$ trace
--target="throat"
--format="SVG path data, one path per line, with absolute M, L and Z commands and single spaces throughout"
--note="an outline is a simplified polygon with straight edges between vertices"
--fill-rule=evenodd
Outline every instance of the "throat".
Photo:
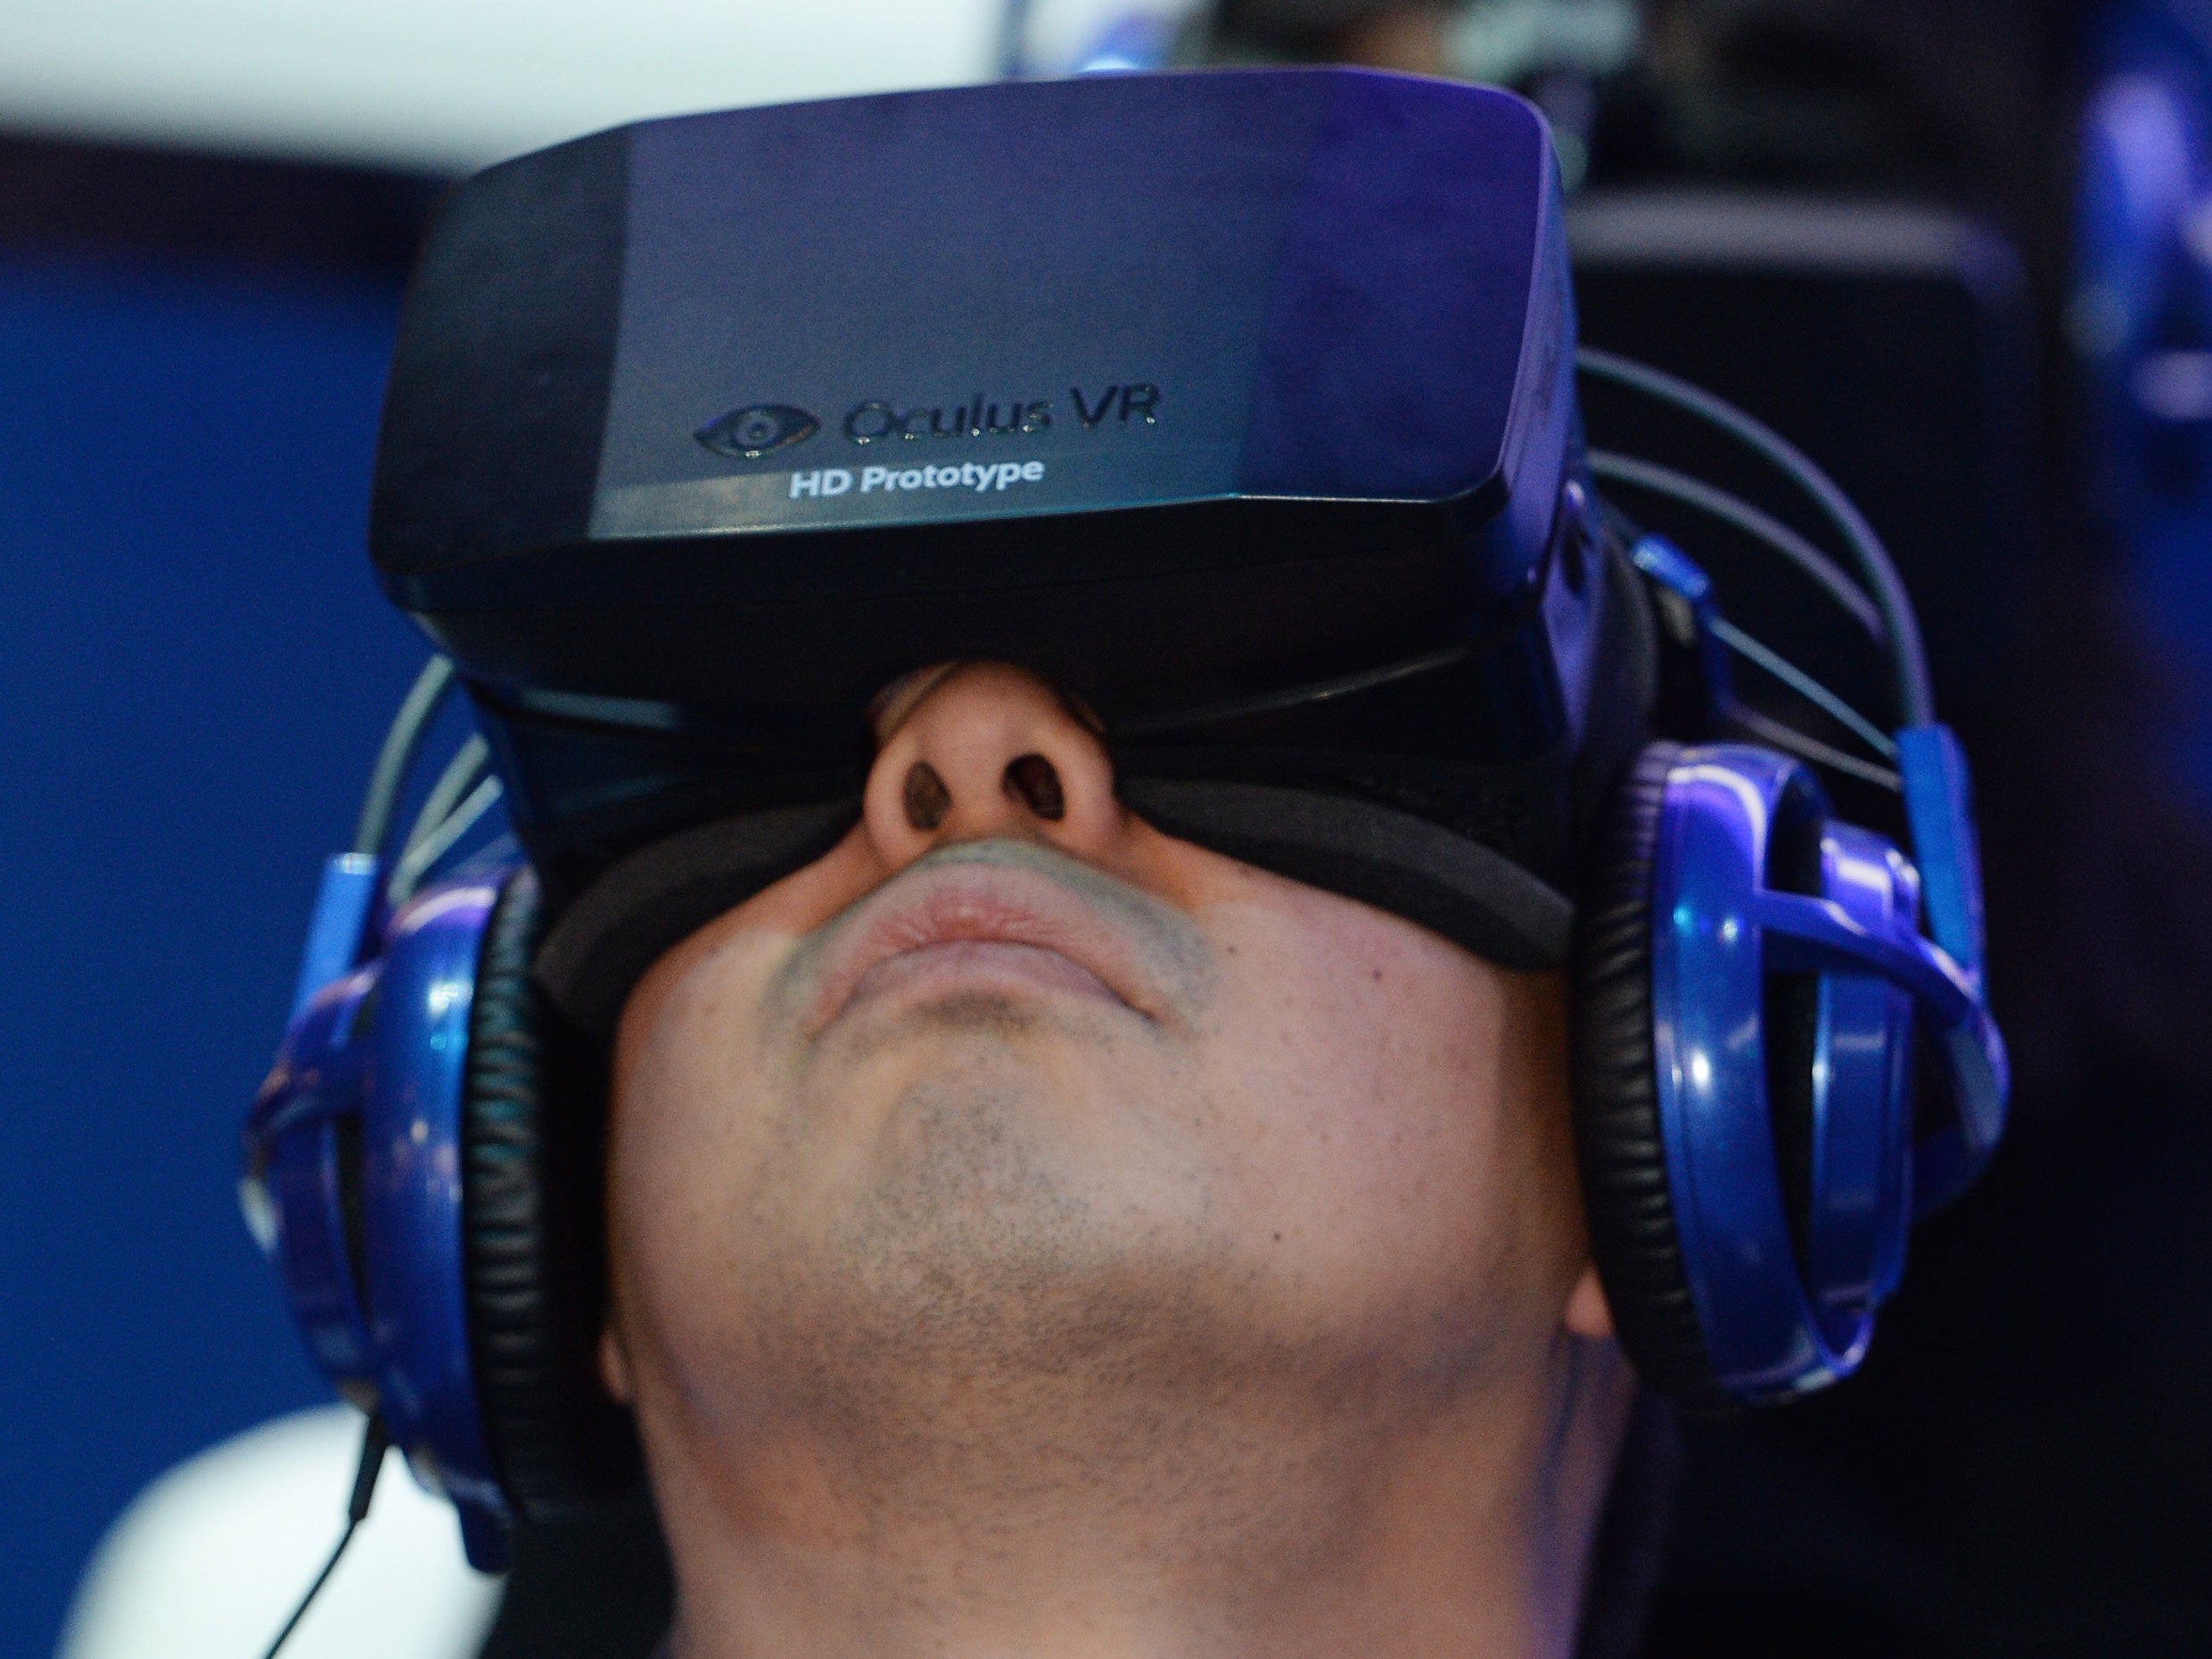
M 645 1425 L 680 1591 L 679 1659 L 920 1655 L 1029 1659 L 1323 1655 L 1565 1657 L 1571 1650 L 1595 1492 L 1564 1492 L 1555 1415 L 1505 1389 L 1410 1409 L 1337 1390 L 1336 1410 L 1319 1409 L 1320 1388 L 1262 1389 L 1193 1355 L 1172 1383 L 1162 1380 L 1163 1331 L 1137 1332 L 1125 1316 L 1120 1329 L 1091 1327 L 1090 1348 L 1056 1335 L 1065 1366 L 1020 1369 L 899 1353 L 890 1392 L 815 1371 L 812 1395 L 703 1442 L 670 1423 Z M 1611 1449 L 1600 1435 L 1568 1458 L 1603 1475 Z

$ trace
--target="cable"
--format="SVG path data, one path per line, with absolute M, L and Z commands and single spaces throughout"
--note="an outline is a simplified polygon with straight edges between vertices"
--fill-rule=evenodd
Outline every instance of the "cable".
M 1272 692 L 1134 719 L 1115 725 L 1115 736 L 1122 738 L 1144 736 L 1270 713 L 1363 692 L 1457 664 L 1473 655 L 1478 642 L 1469 642 L 1348 675 Z
M 411 897 L 427 872 L 453 848 L 500 798 L 503 790 L 498 778 L 487 776 L 479 781 L 471 793 L 431 832 L 409 846 L 397 864 L 387 889 L 388 906 L 395 909 Z
M 434 655 L 420 672 L 394 718 L 379 752 L 366 793 L 351 850 L 356 854 L 374 857 L 381 851 L 409 763 L 424 730 L 452 683 L 456 672 L 451 660 L 442 655 Z
M 1586 457 L 1593 476 L 1665 497 L 1724 522 L 1789 559 L 1856 620 L 1878 645 L 1886 639 L 1881 616 L 1865 593 L 1823 553 L 1787 525 L 1737 497 L 1673 469 L 1655 463 L 1608 451 L 1593 450 Z
M 347 1523 L 338 1542 L 308 1590 L 266 1651 L 263 1659 L 275 1659 L 332 1575 L 368 1510 L 385 1454 L 391 1443 L 381 1417 L 372 1413 L 366 1421 L 361 1451 L 347 1512 Z
M 1728 718 L 1763 743 L 1899 794 L 1904 789 L 1900 773 L 1858 759 L 1795 729 L 1738 702 L 1728 708 Z
M 472 735 L 455 752 L 429 793 L 402 846 L 403 856 L 438 830 L 465 794 L 471 790 L 489 760 L 489 745 L 481 735 Z
M 1704 421 L 1731 436 L 1785 474 L 1821 509 L 1851 550 L 1885 626 L 1901 725 L 1914 726 L 1933 723 L 1934 710 L 1923 641 L 1904 586 L 1879 537 L 1838 486 L 1802 452 L 1754 417 L 1686 381 L 1638 362 L 1590 348 L 1580 349 L 1576 366 L 1583 373 L 1638 392 Z
M 1718 615 L 1713 615 L 1707 624 L 1713 635 L 1731 649 L 1754 663 L 1831 716 L 1887 760 L 1895 760 L 1899 750 L 1895 741 L 1808 674 Z
M 396 909 L 412 892 L 415 884 L 436 854 L 426 859 L 417 858 L 417 850 L 431 839 L 439 836 L 462 799 L 475 785 L 489 759 L 489 746 L 480 735 L 472 735 L 453 755 L 432 788 L 411 826 L 386 887 L 387 908 Z M 442 840 L 440 850 L 450 846 L 460 831 Z
M 1805 671 L 1707 608 L 1699 622 L 1719 644 L 1748 660 L 1829 713 L 1887 758 L 1895 758 L 1896 742 Z M 1902 792 L 1902 776 L 1895 770 L 1869 764 L 1737 702 L 1722 693 L 1728 717 L 1753 729 L 1772 745 L 1895 792 Z M 1600 497 L 1599 503 L 1609 532 L 1632 547 L 1641 539 L 1644 532 L 1616 506 Z

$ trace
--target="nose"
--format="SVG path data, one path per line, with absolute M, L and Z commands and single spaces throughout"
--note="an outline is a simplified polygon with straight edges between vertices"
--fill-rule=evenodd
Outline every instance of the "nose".
M 906 702 L 893 695 L 864 794 L 864 825 L 880 857 L 896 871 L 939 845 L 1005 836 L 1042 842 L 1079 857 L 1102 859 L 1123 828 L 1123 809 L 1114 797 L 1112 765 L 1103 743 L 1045 680 L 1026 670 L 999 663 L 966 663 L 917 677 Z

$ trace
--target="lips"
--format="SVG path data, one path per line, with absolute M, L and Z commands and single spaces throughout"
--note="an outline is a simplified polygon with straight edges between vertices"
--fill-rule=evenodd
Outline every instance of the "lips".
M 846 916 L 821 961 L 805 1024 L 810 1034 L 818 1032 L 852 1007 L 897 992 L 1000 986 L 1042 994 L 1085 996 L 1148 1014 L 1152 998 L 1136 950 L 1123 934 L 1074 893 L 1043 874 L 1009 863 L 966 861 L 915 866 Z

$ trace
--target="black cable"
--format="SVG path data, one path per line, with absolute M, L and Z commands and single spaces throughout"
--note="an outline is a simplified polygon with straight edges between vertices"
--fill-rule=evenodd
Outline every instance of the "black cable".
M 1474 655 L 1478 642 L 1469 642 L 1347 675 L 1276 691 L 1116 722 L 1114 734 L 1120 738 L 1145 736 L 1270 713 L 1369 690 L 1454 665 Z
M 1738 497 L 1674 469 L 1640 458 L 1594 449 L 1587 456 L 1591 472 L 1599 480 L 1622 484 L 1668 498 L 1728 524 L 1767 546 L 1797 565 L 1840 606 L 1849 612 L 1878 645 L 1886 638 L 1880 614 L 1864 591 L 1810 542 L 1789 527 Z
M 1711 618 L 1707 627 L 1724 646 L 1761 669 L 1835 719 L 1886 760 L 1895 761 L 1898 750 L 1897 743 L 1823 685 L 1772 650 L 1716 614 Z
M 263 1659 L 275 1659 L 328 1581 L 368 1510 L 384 1457 L 391 1442 L 380 1417 L 371 1413 L 366 1422 L 362 1447 L 343 1532 L 325 1565 L 265 1653 Z
M 1827 474 L 1794 446 L 1746 412 L 1686 381 L 1633 360 L 1587 347 L 1578 349 L 1577 368 L 1583 373 L 1628 389 L 1698 418 L 1731 436 L 1781 472 L 1817 505 L 1851 550 L 1885 626 L 1901 725 L 1912 726 L 1932 723 L 1934 710 L 1924 645 L 1908 594 L 1882 543 L 1858 509 Z
M 455 671 L 451 660 L 437 654 L 423 669 L 395 716 L 381 748 L 365 796 L 352 845 L 353 853 L 373 857 L 381 851 L 410 761 L 423 732 L 453 681 Z
M 1725 710 L 1725 718 L 1765 743 L 1895 793 L 1903 793 L 1902 776 L 1896 771 L 1863 761 L 1740 702 L 1732 701 Z
M 1805 671 L 1715 615 L 1706 625 L 1721 645 L 1758 666 L 1846 726 L 1887 759 L 1895 759 L 1896 743 Z M 1902 789 L 1901 775 L 1890 768 L 1865 762 L 1730 698 L 1723 714 L 1774 746 L 1895 793 Z M 1601 497 L 1598 503 L 1609 533 L 1632 548 L 1645 532 L 1614 503 Z

